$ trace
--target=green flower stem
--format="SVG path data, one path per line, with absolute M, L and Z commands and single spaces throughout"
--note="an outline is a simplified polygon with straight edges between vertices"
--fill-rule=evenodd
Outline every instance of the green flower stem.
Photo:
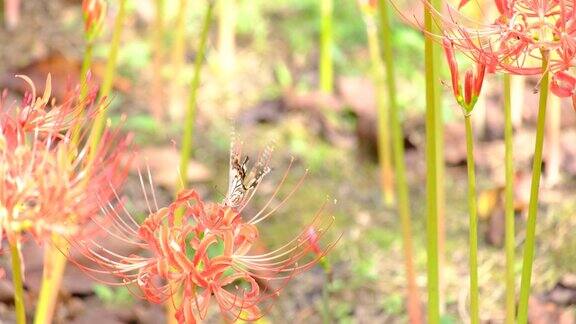
M 404 146 L 404 136 L 399 114 L 399 109 L 397 104 L 395 74 L 394 70 L 393 55 L 392 31 L 390 27 L 388 12 L 388 5 L 387 0 L 380 0 L 379 4 L 380 32 L 383 55 L 386 70 L 387 90 L 389 102 L 390 120 L 393 158 L 396 174 L 397 202 L 397 208 L 400 219 L 403 242 L 404 264 L 406 273 L 407 289 L 407 308 L 410 323 L 421 323 L 423 322 L 419 296 L 416 281 L 416 273 L 414 263 L 413 249 L 412 230 L 410 207 L 409 190 L 406 174 L 406 170 Z
M 208 1 L 201 31 L 199 48 L 195 59 L 194 66 L 193 78 L 191 82 L 186 114 L 183 128 L 182 143 L 179 168 L 180 174 L 176 187 L 176 194 L 187 186 L 187 180 L 188 166 L 192 152 L 193 137 L 197 107 L 197 95 L 201 77 L 201 69 L 204 59 L 206 51 L 208 36 L 214 15 L 215 1 Z M 167 323 L 176 323 L 174 305 L 179 304 L 182 297 L 180 293 L 176 293 L 171 300 L 166 303 L 167 315 Z M 175 223 L 182 223 L 183 209 L 178 209 L 175 215 Z M 172 287 L 177 291 L 181 287 Z
M 392 162 L 390 136 L 390 109 L 386 108 L 385 93 L 387 91 L 384 67 L 382 63 L 382 58 L 378 42 L 378 33 L 373 15 L 369 13 L 365 13 L 364 18 L 366 23 L 368 43 L 371 61 L 371 70 L 376 92 L 378 140 L 378 154 L 381 178 L 381 182 L 384 204 L 388 206 L 393 205 L 395 199 L 394 194 L 394 172 Z
M 329 284 L 328 279 L 326 279 L 323 286 L 322 291 L 322 320 L 323 324 L 328 324 L 332 323 L 330 312 L 329 300 L 330 300 Z
M 152 114 L 157 121 L 161 122 L 164 114 L 163 100 L 164 86 L 163 74 L 162 72 L 165 54 L 164 34 L 165 30 L 164 15 L 165 1 L 163 0 L 154 0 L 155 10 L 155 17 L 152 29 L 152 36 L 151 34 L 153 52 L 152 65 L 153 70 L 151 84 L 152 85 L 151 94 L 150 106 Z
M 99 93 L 99 99 L 107 98 L 111 92 L 116 72 L 116 66 L 121 36 L 123 29 L 124 21 L 126 13 L 126 0 L 118 0 L 119 9 L 115 21 L 113 32 L 112 39 L 105 69 L 105 72 Z M 88 161 L 92 161 L 97 150 L 100 140 L 105 124 L 106 117 L 105 110 L 97 115 L 93 124 L 89 138 L 90 144 L 90 155 Z
M 435 140 L 436 152 L 435 156 L 436 170 L 436 198 L 438 237 L 438 268 L 441 270 L 446 262 L 445 244 L 446 246 L 446 198 L 445 185 L 446 181 L 444 139 L 444 123 L 442 109 L 442 90 L 440 86 L 440 80 L 439 72 L 444 62 L 441 47 L 436 41 L 432 41 L 433 60 L 434 70 L 433 86 L 435 91 L 435 104 L 437 108 L 435 110 Z M 445 298 L 444 294 L 445 288 L 445 281 L 440 270 L 438 276 L 439 286 L 438 288 L 440 313 L 445 312 Z M 442 34 L 436 21 L 432 22 L 429 30 L 437 35 Z M 434 8 L 442 10 L 442 0 L 429 0 Z
M 439 323 L 440 319 L 440 299 L 438 237 L 439 228 L 438 224 L 439 206 L 439 171 L 438 164 L 439 159 L 438 152 L 439 148 L 438 141 L 438 134 L 441 130 L 438 123 L 440 113 L 438 95 L 439 95 L 437 66 L 439 55 L 436 45 L 431 37 L 428 34 L 425 38 L 425 69 L 426 91 L 426 164 L 427 168 L 426 197 L 427 203 L 426 207 L 427 211 L 427 267 L 428 289 L 428 323 L 433 324 Z M 424 11 L 424 21 L 426 32 L 433 32 L 433 21 L 429 7 L 425 6 Z
M 201 77 L 201 67 L 205 57 L 208 35 L 213 20 L 215 1 L 208 1 L 208 2 L 201 31 L 199 48 L 195 60 L 193 78 L 191 82 L 189 96 L 182 137 L 182 144 L 180 162 L 180 178 L 177 185 L 178 191 L 186 187 L 187 185 L 187 179 L 188 165 L 192 151 L 193 138 L 197 106 L 197 95 Z
M 67 251 L 68 243 L 62 238 L 60 236 L 54 235 L 52 244 L 47 245 L 44 254 L 44 263 L 41 286 L 34 320 L 34 324 L 48 324 L 52 322 L 58 295 L 66 264 L 67 259 L 63 251 Z
M 320 47 L 319 78 L 320 88 L 323 92 L 330 93 L 333 91 L 333 61 L 332 57 L 333 35 L 333 21 L 332 17 L 333 13 L 333 0 L 320 0 Z
M 22 264 L 20 251 L 18 242 L 10 245 L 11 256 L 12 266 L 12 273 L 14 289 L 14 296 L 16 319 L 16 324 L 26 324 L 26 317 L 24 301 L 24 292 L 23 281 Z
M 506 324 L 513 324 L 515 317 L 515 283 L 514 272 L 515 250 L 515 232 L 514 195 L 513 189 L 514 183 L 513 146 L 513 128 L 511 106 L 511 79 L 510 74 L 504 74 L 504 101 L 505 123 L 504 135 L 505 139 L 505 237 L 506 270 L 505 272 L 506 294 L 505 304 L 506 306 Z
M 88 87 L 87 86 L 87 75 L 92 63 L 93 57 L 93 42 L 87 42 L 80 73 L 80 78 L 81 94 L 80 92 L 81 103 L 83 103 L 83 99 L 85 99 L 87 94 Z
M 476 191 L 475 168 L 473 140 L 473 133 L 470 113 L 465 114 L 465 128 L 466 136 L 467 158 L 468 189 L 469 221 L 469 247 L 470 295 L 470 322 L 473 324 L 479 324 L 478 271 L 478 225 L 477 204 Z
M 325 258 L 327 257 L 322 257 L 319 262 L 319 264 L 322 268 L 324 272 L 325 277 L 324 284 L 322 290 L 322 320 L 323 324 L 329 324 L 333 322 L 330 310 L 330 303 L 329 305 L 330 297 L 330 287 L 333 281 L 333 275 L 332 268 L 330 262 Z
M 87 42 L 80 73 L 80 97 L 79 104 L 83 107 L 86 103 L 86 99 L 88 91 L 87 76 L 89 70 L 92 64 L 93 54 L 93 44 L 92 40 Z M 78 143 L 81 130 L 81 125 L 77 125 L 72 131 L 72 143 Z M 81 113 L 83 113 L 83 109 L 80 109 Z
M 531 278 L 533 264 L 535 251 L 535 241 L 536 221 L 538 209 L 539 186 L 541 176 L 542 158 L 547 102 L 549 90 L 549 74 L 548 70 L 549 62 L 549 52 L 545 49 L 541 50 L 542 60 L 542 78 L 540 82 L 540 93 L 538 114 L 535 147 L 533 161 L 533 165 L 530 196 L 526 232 L 526 237 L 524 245 L 521 283 L 519 304 L 518 309 L 518 318 L 517 323 L 522 324 L 526 324 L 528 319 L 528 304 L 530 292 Z

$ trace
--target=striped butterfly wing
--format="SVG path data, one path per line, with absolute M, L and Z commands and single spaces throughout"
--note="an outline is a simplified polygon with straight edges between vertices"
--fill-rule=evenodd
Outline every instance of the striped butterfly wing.
M 230 158 L 229 182 L 227 195 L 222 202 L 227 206 L 240 209 L 244 207 L 251 198 L 265 175 L 270 172 L 269 164 L 273 150 L 272 145 L 268 145 L 260 155 L 254 167 L 248 172 L 248 166 L 249 158 L 246 156 L 242 157 L 241 150 L 241 145 L 236 142 L 235 138 L 233 138 L 231 147 Z

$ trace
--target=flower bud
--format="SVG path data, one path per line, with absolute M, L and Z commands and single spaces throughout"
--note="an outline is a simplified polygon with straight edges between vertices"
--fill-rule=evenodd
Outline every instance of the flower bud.
M 457 101 L 461 101 L 461 94 L 459 82 L 459 74 L 458 67 L 457 63 L 455 59 L 454 50 L 452 42 L 445 38 L 443 41 L 443 46 L 446 58 L 450 69 L 452 85 L 454 95 Z
M 486 69 L 486 65 L 481 63 L 477 63 L 475 73 L 471 70 L 466 70 L 464 78 L 464 93 L 463 97 L 460 83 L 458 66 L 455 57 L 454 48 L 452 42 L 447 39 L 443 39 L 443 46 L 450 70 L 451 76 L 452 86 L 455 98 L 457 102 L 467 113 L 471 112 L 479 96 L 482 87 Z
M 473 73 L 470 69 L 465 72 L 464 91 L 464 102 L 466 106 L 470 106 L 472 102 L 473 98 L 473 88 L 474 78 Z
M 85 33 L 86 37 L 89 42 L 94 40 L 98 35 L 102 27 L 104 18 L 106 13 L 106 2 L 103 0 L 83 0 L 82 4 L 82 8 L 84 21 Z
M 477 97 L 479 96 L 481 91 L 485 74 L 486 69 L 486 65 L 477 63 L 476 66 L 476 73 L 474 85 L 474 96 Z

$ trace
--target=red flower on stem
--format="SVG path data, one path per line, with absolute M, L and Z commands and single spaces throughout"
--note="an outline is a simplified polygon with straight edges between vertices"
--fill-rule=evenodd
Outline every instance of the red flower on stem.
M 462 52 L 479 64 L 485 65 L 489 72 L 501 71 L 519 75 L 542 75 L 543 50 L 550 59 L 548 71 L 561 85 L 553 83 L 551 89 L 554 94 L 561 97 L 574 96 L 574 84 L 566 79 L 574 77 L 571 70 L 574 66 L 576 59 L 576 9 L 574 1 L 564 0 L 495 0 L 498 16 L 487 19 L 488 23 L 476 21 L 464 15 L 458 10 L 470 1 L 461 0 L 457 9 L 447 3 L 442 9 L 435 9 L 428 0 L 420 0 L 430 9 L 441 28 L 441 34 L 432 36 L 439 40 L 448 39 L 456 49 Z M 415 24 L 421 29 L 421 22 Z M 405 20 L 412 20 L 404 15 Z
M 37 133 L 39 138 L 44 138 L 48 135 L 64 138 L 63 134 L 70 129 L 74 129 L 73 125 L 84 125 L 91 119 L 104 110 L 107 105 L 103 102 L 96 102 L 97 87 L 88 85 L 89 90 L 86 98 L 81 100 L 79 87 L 70 88 L 67 92 L 63 103 L 56 104 L 51 97 L 51 74 L 47 75 L 45 91 L 41 97 L 37 97 L 36 89 L 31 79 L 24 75 L 16 75 L 29 85 L 30 90 L 25 93 L 20 103 L 14 106 L 6 107 L 7 90 L 4 91 L 0 100 L 0 129 L 7 145 L 13 148 L 26 140 L 26 134 Z
M 275 250 L 258 254 L 253 247 L 259 243 L 260 235 L 257 225 L 282 207 L 301 184 L 304 178 L 275 206 L 271 207 L 278 195 L 280 186 L 288 174 L 290 166 L 280 184 L 264 207 L 254 215 L 248 216 L 242 212 L 263 177 L 269 170 L 268 165 L 271 149 L 265 150 L 251 171 L 247 170 L 247 159 L 240 159 L 240 148 L 234 145 L 231 155 L 231 174 L 230 189 L 222 203 L 206 202 L 193 190 L 183 190 L 168 207 L 158 208 L 153 191 L 151 200 L 141 177 L 144 195 L 149 207 L 149 215 L 141 224 L 137 223 L 119 198 L 117 206 L 105 205 L 103 209 L 109 221 L 101 225 L 110 235 L 140 251 L 136 254 L 121 255 L 104 247 L 93 240 L 75 242 L 82 252 L 96 264 L 92 267 L 78 265 L 91 274 L 111 274 L 120 278 L 123 284 L 134 284 L 138 286 L 144 298 L 157 304 L 171 300 L 179 286 L 183 289 L 183 300 L 175 306 L 177 312 L 176 317 L 180 323 L 193 323 L 205 318 L 210 304 L 213 300 L 226 320 L 256 320 L 262 316 L 261 308 L 265 302 L 275 297 L 291 278 L 316 264 L 334 244 L 334 242 L 321 249 L 319 243 L 332 224 L 334 218 L 325 216 L 322 206 L 308 227 L 291 240 Z M 310 228 L 315 232 L 315 245 L 309 244 Z

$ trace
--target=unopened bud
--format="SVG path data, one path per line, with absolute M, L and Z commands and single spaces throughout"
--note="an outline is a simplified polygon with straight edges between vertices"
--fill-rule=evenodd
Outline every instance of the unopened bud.
M 85 34 L 88 41 L 93 41 L 98 35 L 102 27 L 104 18 L 106 13 L 106 2 L 103 0 L 83 0 L 82 5 L 83 16 L 84 20 Z
M 460 87 L 459 82 L 459 75 L 458 66 L 455 58 L 453 45 L 451 41 L 445 38 L 443 41 L 443 46 L 445 55 L 450 69 L 451 77 L 451 81 L 454 95 L 457 101 L 460 101 L 461 95 Z

